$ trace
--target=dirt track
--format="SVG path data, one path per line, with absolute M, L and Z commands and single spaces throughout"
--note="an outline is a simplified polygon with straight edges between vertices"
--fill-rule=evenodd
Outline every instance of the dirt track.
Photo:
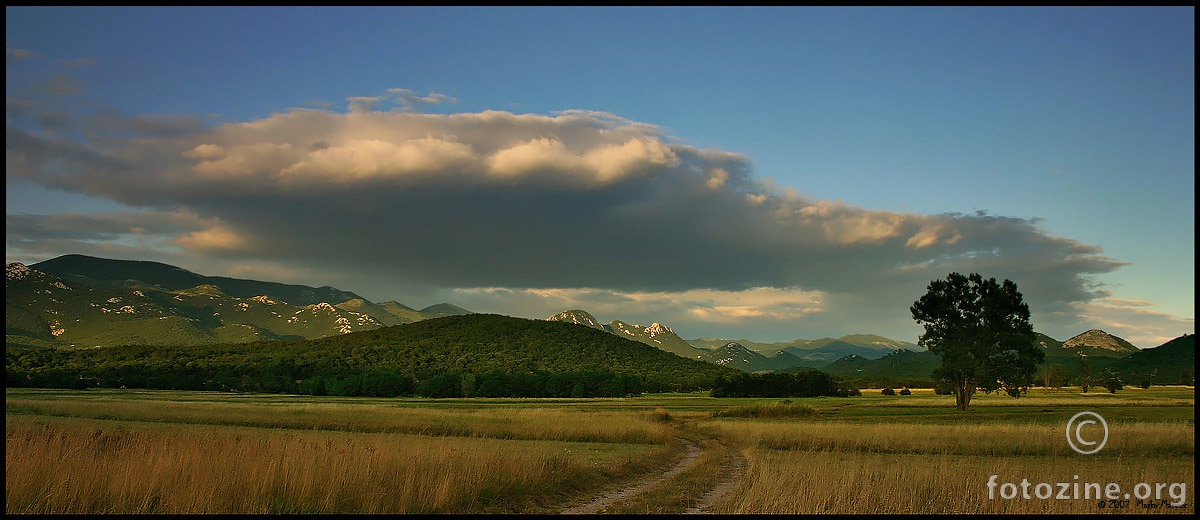
M 709 509 L 718 503 L 724 495 L 740 482 L 745 473 L 747 461 L 743 454 L 735 450 L 730 450 L 730 460 L 727 464 L 728 468 L 728 477 L 704 494 L 696 505 L 686 510 L 684 514 L 702 514 L 707 513 Z
M 628 500 L 689 469 L 697 463 L 703 451 L 699 445 L 685 439 L 686 452 L 683 458 L 665 471 L 606 492 L 586 503 L 563 510 L 560 514 L 592 514 L 605 512 L 606 508 L 623 501 Z M 728 469 L 728 476 L 723 480 L 715 483 L 700 499 L 696 505 L 684 512 L 688 514 L 706 513 L 708 509 L 715 505 L 722 497 L 740 481 L 745 472 L 746 460 L 741 453 L 731 450 L 729 459 L 725 465 Z

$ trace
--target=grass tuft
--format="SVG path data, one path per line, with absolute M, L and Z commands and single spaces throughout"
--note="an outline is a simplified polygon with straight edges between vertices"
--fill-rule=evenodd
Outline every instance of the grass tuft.
M 807 404 L 796 404 L 787 399 L 778 403 L 764 403 L 734 407 L 713 412 L 712 416 L 718 418 L 722 417 L 735 418 L 815 418 L 820 416 L 816 409 Z

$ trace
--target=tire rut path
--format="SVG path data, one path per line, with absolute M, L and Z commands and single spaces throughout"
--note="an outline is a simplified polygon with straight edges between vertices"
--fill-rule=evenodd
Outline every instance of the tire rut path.
M 729 450 L 728 476 L 703 495 L 695 506 L 687 509 L 683 514 L 707 514 L 709 509 L 716 505 L 723 497 L 727 493 L 740 483 L 746 472 L 747 460 L 742 452 L 735 450 Z
M 685 440 L 686 448 L 684 457 L 672 467 L 665 472 L 645 478 L 630 485 L 607 492 L 587 503 L 563 510 L 560 514 L 592 514 L 600 512 L 609 506 L 620 501 L 626 500 L 692 467 L 698 460 L 702 452 L 700 447 L 690 441 Z

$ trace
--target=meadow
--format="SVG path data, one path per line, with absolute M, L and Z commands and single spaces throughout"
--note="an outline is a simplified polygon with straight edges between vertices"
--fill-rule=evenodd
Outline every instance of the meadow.
M 704 451 L 682 471 L 598 511 L 612 513 L 683 513 L 702 504 L 715 513 L 1194 513 L 1194 388 L 1154 387 L 1109 393 L 1033 389 L 1025 398 L 978 394 L 967 413 L 954 411 L 953 398 L 918 389 L 911 396 L 884 396 L 868 389 L 863 396 L 779 399 L 713 398 L 700 394 L 652 394 L 635 398 L 551 399 L 482 399 L 361 398 L 175 391 L 6 389 L 6 513 L 555 513 L 658 474 L 682 460 L 687 447 Z M 1064 428 L 1072 415 L 1088 409 L 1106 418 L 1111 435 L 1100 453 L 1081 456 L 1067 445 Z M 1038 498 L 1037 483 L 1118 483 L 1122 494 L 1152 490 L 1147 499 Z M 1002 498 L 999 485 L 1029 481 L 1032 498 Z M 994 474 L 997 485 L 989 494 L 988 480 Z

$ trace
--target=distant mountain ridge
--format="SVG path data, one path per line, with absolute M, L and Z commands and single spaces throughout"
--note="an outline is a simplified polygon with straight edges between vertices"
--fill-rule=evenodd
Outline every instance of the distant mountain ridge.
M 929 379 L 933 371 L 941 365 L 941 358 L 935 354 L 927 350 L 916 352 L 905 349 L 900 349 L 877 359 L 870 359 L 855 355 L 851 355 L 836 361 L 821 369 L 831 374 L 855 377 L 877 377 Z
M 354 293 L 337 289 L 329 286 L 315 287 L 223 277 L 201 275 L 181 268 L 158 262 L 105 259 L 75 254 L 70 254 L 29 265 L 30 268 L 68 280 L 76 280 L 81 277 L 96 281 L 120 281 L 135 280 L 170 291 L 189 289 L 201 285 L 211 285 L 217 287 L 224 293 L 237 298 L 248 298 L 261 295 L 266 295 L 293 305 L 310 305 L 324 302 L 333 305 L 354 299 L 364 299 Z
M 671 328 L 656 322 L 647 327 L 641 325 L 629 324 L 619 320 L 615 320 L 608 324 L 603 324 L 588 312 L 580 309 L 572 309 L 550 316 L 546 321 L 555 321 L 575 324 L 607 332 L 622 337 L 634 340 L 689 359 L 701 359 L 706 352 L 694 347 L 674 333 Z
M 630 338 L 689 359 L 700 359 L 704 352 L 694 347 L 677 335 L 671 328 L 656 322 L 647 327 L 637 324 L 629 324 L 619 320 L 615 320 L 607 326 L 609 331 L 619 336 Z
M 585 310 L 571 309 L 551 316 L 546 320 L 565 322 L 605 331 L 644 343 L 690 359 L 697 359 L 750 372 L 775 371 L 798 367 L 806 369 L 817 368 L 850 354 L 866 356 L 875 359 L 894 351 L 892 347 L 917 346 L 908 343 L 872 335 L 859 334 L 845 337 L 862 344 L 852 344 L 845 341 L 828 338 L 817 340 L 797 340 L 793 342 L 768 344 L 751 342 L 744 340 L 733 341 L 711 338 L 689 341 L 683 340 L 668 326 L 656 322 L 648 326 L 632 325 L 617 319 L 605 325 Z M 759 348 L 749 348 L 743 345 L 743 341 L 752 344 Z
M 54 273 L 18 263 L 6 263 L 6 345 L 81 347 L 124 345 L 197 345 L 277 339 L 311 339 L 420 321 L 434 317 L 471 313 L 451 304 L 437 304 L 419 312 L 395 301 L 375 304 L 355 294 L 327 286 L 322 288 L 201 275 L 162 263 L 102 259 L 80 255 L 68 255 L 33 265 L 47 268 Z M 325 296 L 337 303 L 313 300 Z
M 720 365 L 739 369 L 748 372 L 772 372 L 797 368 L 814 368 L 806 365 L 803 360 L 786 351 L 778 351 L 769 357 L 749 349 L 736 342 L 731 342 L 723 346 L 705 354 L 701 359 Z
M 821 338 L 813 340 L 799 339 L 790 342 L 760 343 L 744 340 L 734 340 L 711 338 L 702 338 L 690 341 L 694 346 L 707 349 L 718 348 L 731 342 L 738 343 L 751 350 L 767 356 L 772 356 L 779 352 L 785 352 L 798 358 L 804 366 L 821 367 L 847 356 L 854 355 L 869 359 L 877 359 L 901 349 L 916 351 L 925 350 L 915 344 L 870 334 L 852 334 L 837 338 Z

